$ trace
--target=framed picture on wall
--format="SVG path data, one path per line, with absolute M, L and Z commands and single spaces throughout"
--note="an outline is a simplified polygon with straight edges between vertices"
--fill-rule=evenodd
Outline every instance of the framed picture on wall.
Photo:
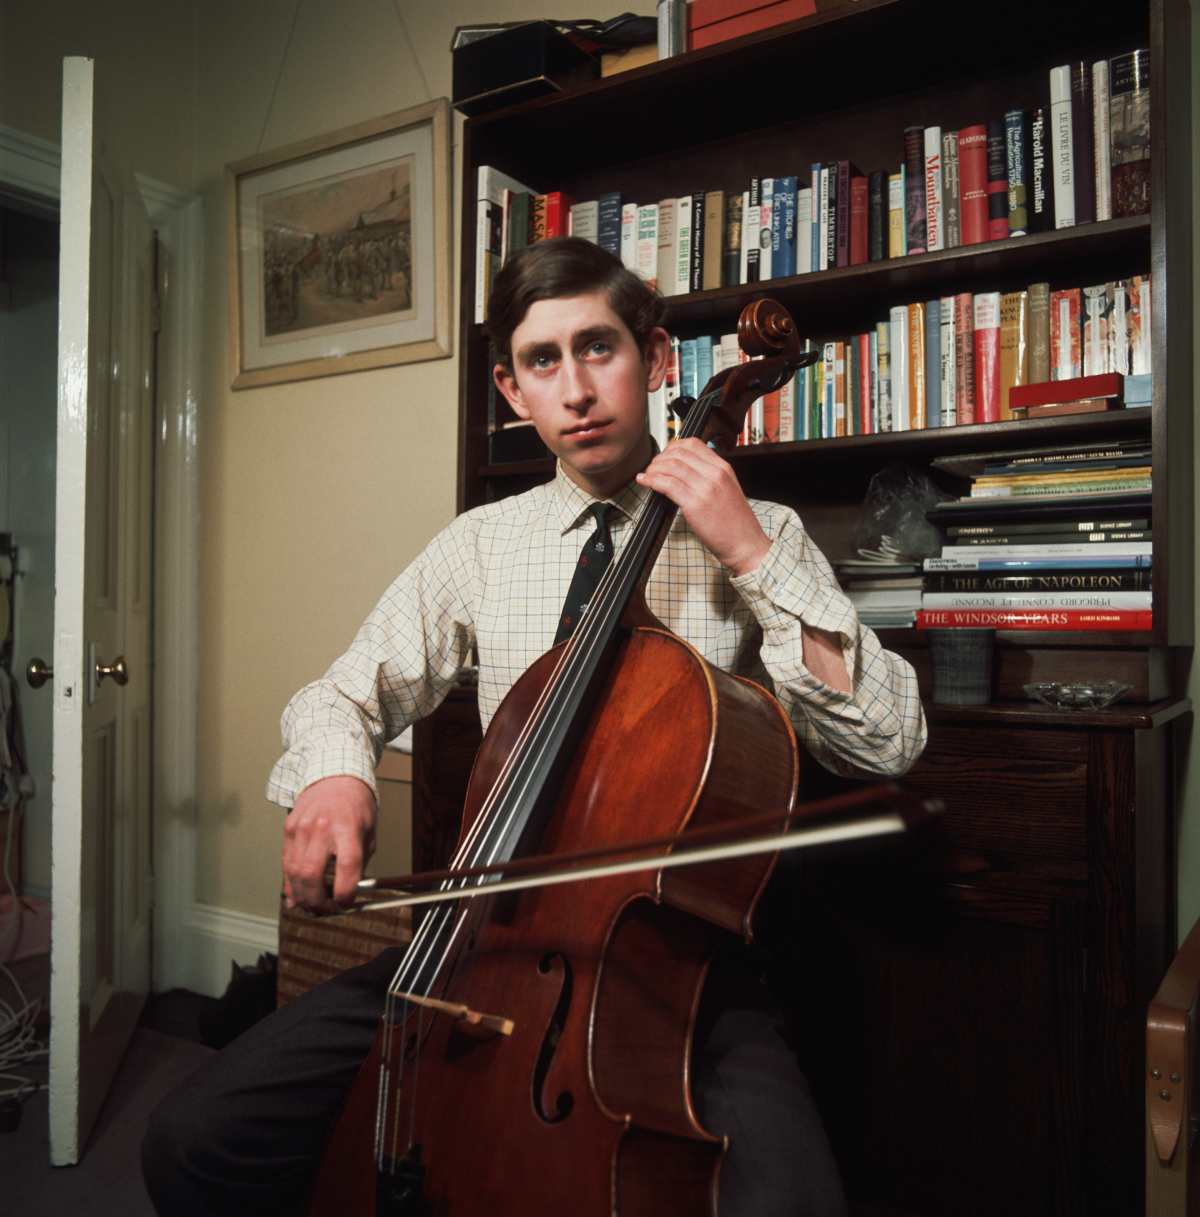
M 446 357 L 451 354 L 449 105 L 444 98 L 245 159 L 227 167 L 229 317 L 232 387 L 238 389 Z

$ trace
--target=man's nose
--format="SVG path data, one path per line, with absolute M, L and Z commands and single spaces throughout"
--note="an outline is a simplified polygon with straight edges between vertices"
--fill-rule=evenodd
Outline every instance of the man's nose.
M 589 371 L 583 362 L 572 358 L 567 358 L 562 361 L 560 385 L 563 403 L 568 409 L 584 409 L 594 401 L 594 389 Z

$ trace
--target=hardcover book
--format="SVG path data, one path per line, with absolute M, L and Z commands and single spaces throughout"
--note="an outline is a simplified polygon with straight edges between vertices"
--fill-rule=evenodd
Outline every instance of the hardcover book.
M 886 433 L 893 430 L 892 384 L 892 371 L 890 357 L 890 322 L 879 322 L 876 326 L 876 373 L 878 404 L 877 431 Z
M 744 214 L 742 238 L 745 255 L 745 276 L 743 282 L 748 283 L 760 282 L 760 274 L 761 180 L 756 177 L 751 178 Z
M 1063 65 L 1050 70 L 1050 103 L 1051 149 L 1053 172 L 1055 227 L 1058 229 L 1075 226 L 1075 197 L 1072 104 L 1070 65 Z
M 909 343 L 909 322 L 907 306 L 899 305 L 891 308 L 889 314 L 890 333 L 889 338 L 891 381 L 892 429 L 896 432 L 908 431 L 910 418 Z
M 836 237 L 835 242 L 836 266 L 841 267 L 850 265 L 851 211 L 851 183 L 854 178 L 862 176 L 856 166 L 848 160 L 837 161 L 836 211 L 835 215 Z
M 619 192 L 606 192 L 598 199 L 598 244 L 619 259 L 621 252 L 622 208 L 622 200 Z
M 796 265 L 794 273 L 799 274 L 809 273 L 814 269 L 812 253 L 813 239 L 813 192 L 810 186 L 802 189 L 798 187 L 796 193 L 795 248 Z
M 725 204 L 725 219 L 721 282 L 721 286 L 731 286 L 740 284 L 742 240 L 742 225 L 743 217 L 741 192 L 731 192 L 726 195 Z
M 702 261 L 703 268 L 701 290 L 718 290 L 723 284 L 725 227 L 725 195 L 722 190 L 708 191 L 704 196 L 703 248 Z
M 629 203 L 622 206 L 621 217 L 620 257 L 625 268 L 636 272 L 638 267 L 637 258 L 637 221 L 639 208 L 637 204 Z
M 1084 60 L 1071 63 L 1071 81 L 1072 143 L 1074 163 L 1074 184 L 1075 218 L 1077 224 L 1094 222 L 1096 218 L 1094 123 L 1091 65 Z
M 927 253 L 927 232 L 926 228 L 924 130 L 923 126 L 911 126 L 904 129 L 905 210 L 906 242 L 906 254 Z
M 987 128 L 980 123 L 960 130 L 959 137 L 960 215 L 962 245 L 982 243 L 988 240 L 988 141 Z
M 678 200 L 673 198 L 659 201 L 658 206 L 658 238 L 656 264 L 656 282 L 660 294 L 668 296 L 676 293 L 677 256 L 676 239 L 676 222 L 678 210 Z
M 690 289 L 692 261 L 692 232 L 693 210 L 692 196 L 688 194 L 675 200 L 674 253 L 673 257 L 674 275 L 674 290 L 672 294 L 687 294 Z
M 874 171 L 869 175 L 868 184 L 868 260 L 873 262 L 882 260 L 886 257 L 887 227 L 887 208 L 886 203 L 887 175 L 882 171 Z
M 598 245 L 599 227 L 599 200 L 589 200 L 572 205 L 569 210 L 568 234 L 588 241 Z
M 889 258 L 896 258 L 904 256 L 906 252 L 906 230 L 904 204 L 905 192 L 903 172 L 889 175 L 888 180 L 888 239 L 887 246 Z
M 1000 293 L 987 292 L 974 295 L 974 348 L 976 407 L 975 421 L 982 423 L 1000 421 L 1000 381 L 999 358 L 1000 334 Z
M 940 390 L 940 425 L 946 427 L 954 426 L 957 421 L 957 375 L 956 371 L 957 341 L 955 319 L 955 299 L 951 296 L 940 298 L 938 309 L 939 316 Z
M 658 273 L 657 267 L 658 247 L 659 208 L 657 204 L 639 205 L 637 220 L 637 274 L 653 288 L 657 287 Z
M 691 217 L 690 262 L 688 285 L 688 291 L 703 291 L 704 273 L 704 262 L 706 235 L 706 214 L 705 195 L 703 191 L 696 191 L 691 196 Z
M 959 293 L 954 297 L 955 323 L 956 422 L 960 425 L 970 425 L 976 422 L 975 364 L 974 343 L 974 301 L 971 293 Z
M 987 240 L 1004 240 L 1009 236 L 1006 131 L 1004 119 L 998 119 L 987 122 L 987 183 L 986 187 L 988 212 Z
M 942 168 L 942 132 L 940 127 L 934 126 L 924 129 L 924 169 L 926 232 L 927 249 L 932 252 L 946 248 L 943 218 L 944 214 Z
M 907 306 L 908 326 L 908 430 L 925 429 L 927 421 L 926 358 L 925 333 L 925 307 L 923 302 L 915 302 Z
M 1048 282 L 1030 284 L 1028 292 L 1029 383 L 1045 382 L 1051 380 L 1049 310 L 1050 302 L 1050 287 Z
M 1112 213 L 1115 218 L 1149 213 L 1150 208 L 1150 92 L 1149 87 L 1150 55 L 1148 50 L 1138 50 L 1112 58 L 1110 62 L 1110 140 L 1112 167 Z
M 1052 377 L 1055 381 L 1073 379 L 1082 376 L 1080 315 L 1081 309 L 1081 293 L 1079 288 L 1052 291 L 1050 300 L 1051 362 Z
M 849 265 L 859 265 L 868 262 L 869 215 L 868 217 L 868 180 L 865 176 L 857 175 L 850 178 L 849 235 Z
M 1092 92 L 1093 108 L 1096 216 L 1097 221 L 1105 221 L 1112 218 L 1112 180 L 1109 71 L 1109 61 L 1102 59 L 1092 64 Z
M 1010 397 L 1011 389 L 1028 383 L 1028 346 L 1027 291 L 1003 293 L 1000 304 L 1001 331 L 1000 336 L 1000 417 L 1002 421 L 1011 418 Z
M 759 259 L 758 281 L 765 282 L 775 277 L 774 260 L 773 256 L 774 246 L 773 226 L 774 220 L 775 178 L 762 178 L 760 184 Z
M 1008 196 L 1008 236 L 1026 235 L 1029 231 L 1028 196 L 1028 126 L 1025 111 L 1018 109 L 1011 109 L 1005 113 L 1006 165 Z
M 1082 289 L 1082 372 L 1085 377 L 1102 374 L 1108 371 L 1109 347 L 1109 327 L 1108 296 L 1105 284 L 1086 286 Z
M 944 230 L 944 248 L 955 248 L 962 244 L 959 209 L 960 188 L 959 177 L 959 131 L 943 131 L 942 140 L 942 187 Z
M 1054 230 L 1053 203 L 1052 160 L 1049 153 L 1049 133 L 1047 129 L 1047 110 L 1040 106 L 1032 112 L 1030 120 L 1030 149 L 1028 207 L 1028 229 L 1032 233 Z

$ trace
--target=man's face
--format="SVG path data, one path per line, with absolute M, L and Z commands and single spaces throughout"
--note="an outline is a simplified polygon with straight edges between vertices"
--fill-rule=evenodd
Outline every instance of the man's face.
M 670 339 L 660 327 L 651 332 L 644 357 L 631 331 L 612 309 L 603 290 L 578 296 L 539 301 L 532 305 L 512 335 L 513 372 L 498 364 L 493 373 L 498 386 L 520 419 L 530 419 L 547 447 L 562 461 L 568 476 L 595 497 L 608 497 L 622 487 L 649 461 L 651 450 L 647 421 L 647 392 L 659 387 L 665 374 Z

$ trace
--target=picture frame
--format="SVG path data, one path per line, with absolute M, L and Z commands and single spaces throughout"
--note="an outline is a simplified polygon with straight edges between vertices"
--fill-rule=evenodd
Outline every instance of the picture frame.
M 227 166 L 229 338 L 234 390 L 448 357 L 452 354 L 450 256 L 451 195 L 449 102 L 442 98 L 250 157 Z

